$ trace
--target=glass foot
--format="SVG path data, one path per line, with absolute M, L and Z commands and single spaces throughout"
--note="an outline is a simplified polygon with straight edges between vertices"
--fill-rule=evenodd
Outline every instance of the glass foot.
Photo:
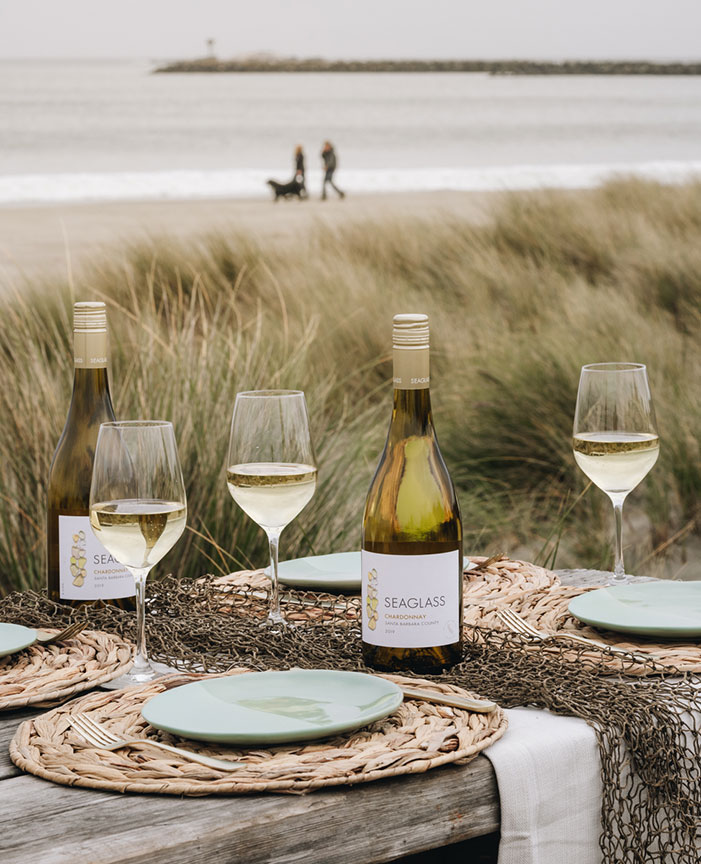
M 101 685 L 102 689 L 114 690 L 145 684 L 163 676 L 175 673 L 182 673 L 182 671 L 168 666 L 164 664 L 151 661 L 147 664 L 134 667 L 124 674 Z
M 622 585 L 629 584 L 634 577 L 630 574 L 619 574 L 612 572 L 607 574 L 608 578 L 606 584 L 609 587 L 618 585 Z
M 273 634 L 284 633 L 284 632 L 294 628 L 294 623 L 289 621 L 280 613 L 269 612 L 266 618 L 260 623 L 260 627 L 269 633 Z

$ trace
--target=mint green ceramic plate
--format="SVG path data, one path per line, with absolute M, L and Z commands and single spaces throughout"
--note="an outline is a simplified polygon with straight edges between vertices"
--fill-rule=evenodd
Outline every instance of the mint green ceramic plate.
M 303 589 L 360 593 L 361 589 L 361 554 L 358 550 L 289 560 L 280 563 L 278 573 L 280 582 L 288 586 Z M 474 569 L 477 565 L 467 560 L 464 570 Z
M 8 655 L 17 652 L 34 643 L 37 637 L 37 631 L 33 629 L 18 625 L 7 623 L 0 623 L 0 657 Z
M 315 739 L 354 730 L 388 716 L 402 703 L 403 695 L 398 686 L 382 678 L 362 673 L 327 670 L 291 670 L 253 673 L 198 681 L 160 693 L 147 702 L 142 709 L 142 715 L 153 727 L 187 738 L 246 746 Z
M 668 638 L 689 637 L 701 637 L 701 582 L 658 581 L 607 587 L 586 593 L 572 599 L 569 604 L 569 612 L 580 620 L 595 627 L 621 632 Z
M 356 592 L 361 591 L 361 573 L 360 552 L 354 551 L 287 560 L 279 564 L 278 574 L 280 582 L 291 587 L 316 590 Z

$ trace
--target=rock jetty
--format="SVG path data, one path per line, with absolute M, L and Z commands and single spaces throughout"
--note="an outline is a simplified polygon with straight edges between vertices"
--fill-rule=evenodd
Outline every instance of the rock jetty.
M 701 75 L 701 63 L 661 63 L 641 61 L 576 61 L 548 62 L 511 60 L 506 61 L 454 60 L 330 60 L 319 58 L 281 58 L 264 54 L 223 61 L 213 57 L 172 62 L 154 69 L 154 73 L 208 73 L 313 72 L 428 73 L 443 72 L 486 73 L 494 75 Z

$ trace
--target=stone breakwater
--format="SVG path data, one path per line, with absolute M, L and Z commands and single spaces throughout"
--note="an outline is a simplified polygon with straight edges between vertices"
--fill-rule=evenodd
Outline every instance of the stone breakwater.
M 445 72 L 486 73 L 494 75 L 701 75 L 701 63 L 660 63 L 641 61 L 579 61 L 545 62 L 512 60 L 507 61 L 451 60 L 373 60 L 356 61 L 338 60 L 254 57 L 223 60 L 215 58 L 205 58 L 172 62 L 154 69 L 154 73 L 172 73 L 195 72 L 200 73 L 305 72 L 426 73 Z

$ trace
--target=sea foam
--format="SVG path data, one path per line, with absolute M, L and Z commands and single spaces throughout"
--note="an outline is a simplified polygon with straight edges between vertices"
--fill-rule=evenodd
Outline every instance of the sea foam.
M 262 198 L 271 195 L 265 181 L 272 176 L 281 181 L 288 179 L 284 171 L 271 170 L 234 170 L 90 173 L 20 174 L 0 176 L 0 204 L 17 204 L 104 201 L 228 198 Z M 380 193 L 451 190 L 459 191 L 516 190 L 543 188 L 591 188 L 617 176 L 637 176 L 666 183 L 680 183 L 701 177 L 701 161 L 658 161 L 638 163 L 525 165 L 495 167 L 399 170 L 340 170 L 334 180 L 348 193 Z M 308 174 L 307 185 L 312 195 L 320 190 L 322 177 L 320 172 L 313 171 Z

